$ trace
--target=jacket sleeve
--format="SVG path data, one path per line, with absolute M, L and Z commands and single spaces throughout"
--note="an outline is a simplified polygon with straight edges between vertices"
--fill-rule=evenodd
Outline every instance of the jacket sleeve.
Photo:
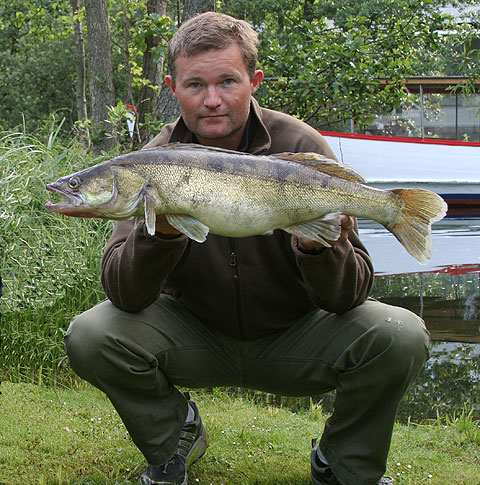
M 292 246 L 296 256 L 297 265 L 303 277 L 311 298 L 318 307 L 330 312 L 341 314 L 363 303 L 368 297 L 373 286 L 374 272 L 372 261 L 365 247 L 358 237 L 357 223 L 354 229 L 350 232 L 348 240 L 330 248 L 321 249 L 317 254 L 305 254 L 298 249 L 296 237 L 292 237 Z
M 182 256 L 188 243 L 187 237 L 183 236 L 173 239 L 162 239 L 156 236 L 150 236 L 147 232 L 143 221 L 135 225 L 134 219 L 118 222 L 105 249 L 102 260 L 101 281 L 106 294 L 114 305 L 127 312 L 137 312 L 145 308 L 157 299 L 168 275 L 176 265 Z
M 358 236 L 358 227 L 356 223 L 354 229 L 350 232 L 348 240 L 331 248 L 322 249 L 317 255 L 304 254 L 298 250 L 296 238 L 291 238 L 297 264 L 311 298 L 317 307 L 339 314 L 343 313 L 364 302 L 368 297 L 373 285 L 374 272 L 371 259 L 365 247 Z M 272 149 L 276 151 L 309 152 L 315 152 L 336 160 L 335 154 L 325 139 L 315 130 L 299 120 L 293 120 L 289 119 L 290 131 L 283 136 L 276 136 L 274 145 L 272 136 Z M 267 111 L 271 123 L 275 124 L 275 120 L 281 122 L 285 115 Z

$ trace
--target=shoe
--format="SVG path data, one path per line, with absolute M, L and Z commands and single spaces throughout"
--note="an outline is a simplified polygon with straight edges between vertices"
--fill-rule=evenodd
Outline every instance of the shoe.
M 334 475 L 329 465 L 322 462 L 317 454 L 317 450 L 319 445 L 318 441 L 315 437 L 312 441 L 311 464 L 311 479 L 315 485 L 325 484 L 336 485 L 341 485 L 341 484 Z
M 188 485 L 188 480 L 187 469 L 203 455 L 208 447 L 207 434 L 199 413 L 197 405 L 189 399 L 188 393 L 186 393 L 187 400 L 194 412 L 194 417 L 193 421 L 186 422 L 182 429 L 176 452 L 170 460 L 164 465 L 149 465 L 140 477 L 139 482 L 142 485 Z
M 318 440 L 316 438 L 312 440 L 311 465 L 311 478 L 314 484 L 315 485 L 342 485 L 340 481 L 335 476 L 329 465 L 322 462 L 316 453 L 319 446 Z M 388 476 L 384 476 L 379 480 L 378 485 L 393 485 L 394 479 Z

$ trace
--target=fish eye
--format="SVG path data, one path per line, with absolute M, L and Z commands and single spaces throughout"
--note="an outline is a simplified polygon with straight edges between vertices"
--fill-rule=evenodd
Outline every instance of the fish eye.
M 69 179 L 68 184 L 69 187 L 74 190 L 78 189 L 81 183 L 80 179 L 78 176 L 74 176 Z

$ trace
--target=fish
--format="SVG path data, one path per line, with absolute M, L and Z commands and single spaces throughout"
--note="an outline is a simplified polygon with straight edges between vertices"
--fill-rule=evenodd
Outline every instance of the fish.
M 420 264 L 427 264 L 432 252 L 431 225 L 445 217 L 448 205 L 440 196 L 428 190 L 400 188 L 385 190 L 369 187 L 363 177 L 349 166 L 316 153 L 283 153 L 268 155 L 257 155 L 194 144 L 171 143 L 157 147 L 130 152 L 61 178 L 54 182 L 46 185 L 46 189 L 63 197 L 61 202 L 45 204 L 46 210 L 76 217 L 88 217 L 122 220 L 134 217 L 144 218 L 148 234 L 154 235 L 156 214 L 164 214 L 170 225 L 196 242 L 203 243 L 209 233 L 231 237 L 244 237 L 270 234 L 278 228 L 294 235 L 316 241 L 327 247 L 341 235 L 340 214 L 373 220 L 384 226 Z

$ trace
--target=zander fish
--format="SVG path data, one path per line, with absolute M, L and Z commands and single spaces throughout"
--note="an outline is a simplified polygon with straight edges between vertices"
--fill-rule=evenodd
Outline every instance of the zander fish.
M 364 185 L 364 179 L 350 167 L 314 153 L 286 153 L 264 156 L 259 156 L 193 144 L 168 144 L 160 147 L 128 153 L 67 176 L 47 185 L 47 189 L 63 196 L 68 200 L 58 203 L 46 203 L 46 209 L 71 216 L 102 218 L 120 220 L 136 216 L 144 216 L 148 233 L 154 235 L 156 214 L 165 214 L 168 222 L 178 230 L 197 242 L 205 242 L 208 232 L 229 237 L 242 237 L 267 234 L 276 229 L 317 241 L 329 246 L 327 240 L 336 240 L 340 233 L 339 221 L 341 213 L 377 221 L 393 234 L 416 260 L 425 265 L 430 257 L 432 249 L 431 224 L 444 218 L 447 208 L 445 201 L 435 193 L 421 189 L 378 190 Z

